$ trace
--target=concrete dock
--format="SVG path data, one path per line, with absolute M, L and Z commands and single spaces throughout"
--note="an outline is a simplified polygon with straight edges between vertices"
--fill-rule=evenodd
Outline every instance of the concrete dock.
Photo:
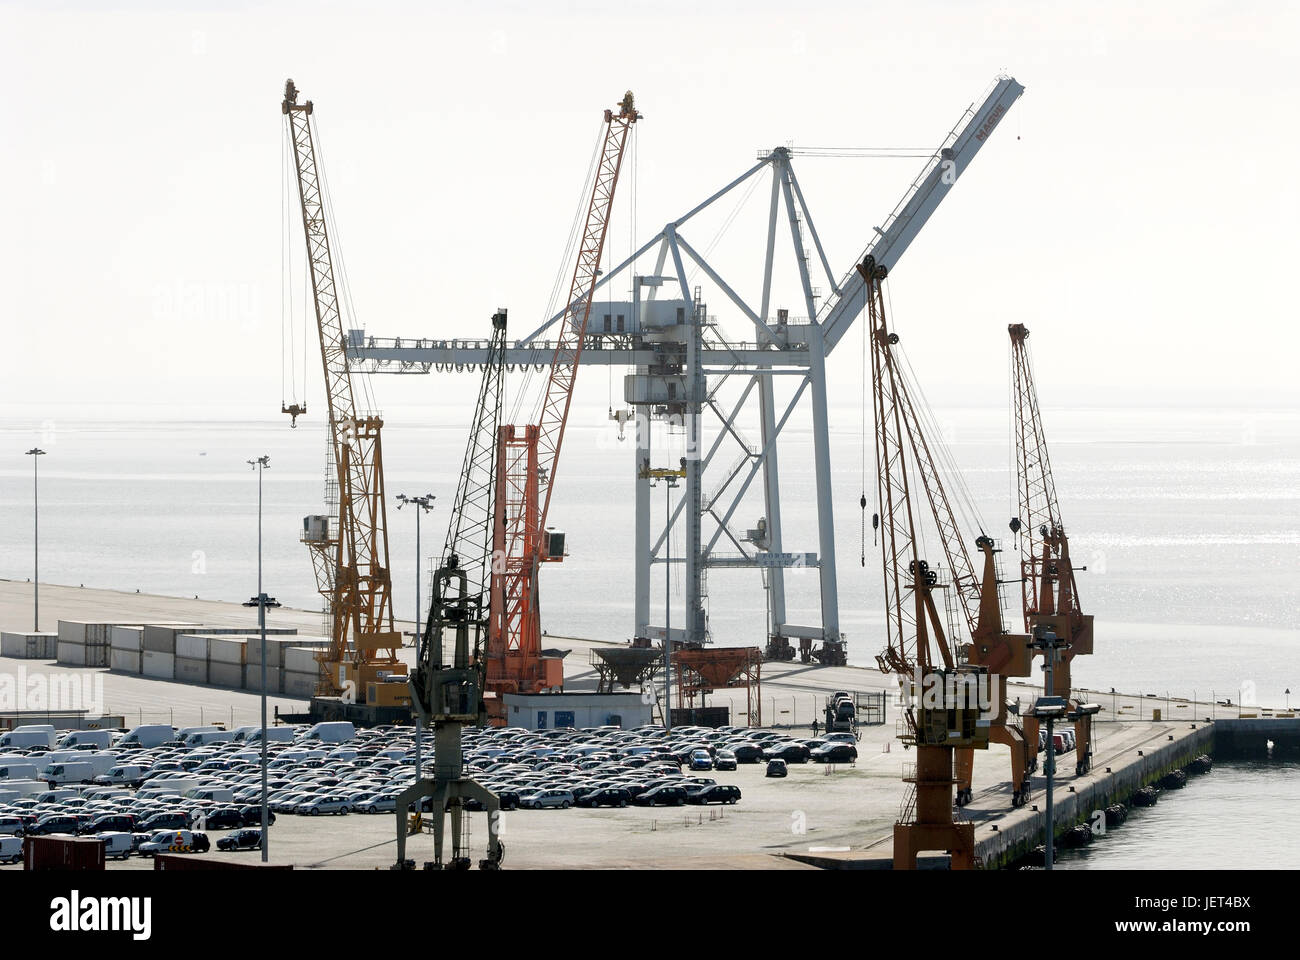
M 732 808 L 583 809 L 510 812 L 505 819 L 506 867 L 867 868 L 888 863 L 893 826 L 904 798 L 903 765 L 913 757 L 896 739 L 894 707 L 885 724 L 862 728 L 856 765 L 792 764 L 786 780 L 766 779 L 761 765 L 743 765 L 734 773 L 713 773 L 716 780 L 740 785 L 744 800 Z M 1241 708 L 1107 693 L 1089 693 L 1103 707 L 1095 725 L 1093 770 L 1076 777 L 1071 753 L 1058 758 L 1055 826 L 1059 833 L 1214 747 L 1214 721 L 1226 712 L 1235 720 Z M 99 676 L 107 712 L 123 715 L 127 722 L 255 723 L 260 702 L 256 694 L 38 661 L 0 658 L 0 672 L 85 671 Z M 1013 811 L 1010 802 L 1010 763 L 1006 748 L 995 746 L 976 755 L 973 801 L 959 813 L 975 824 L 979 858 L 989 868 L 1009 865 L 1044 841 L 1043 771 L 1034 775 L 1031 804 Z M 395 856 L 391 816 L 353 815 L 341 819 L 282 816 L 271 833 L 275 860 L 309 868 L 387 868 Z M 41 585 L 42 627 L 53 630 L 58 619 L 196 622 L 254 627 L 257 612 L 236 604 L 59 586 Z M 769 663 L 762 667 L 763 725 L 808 733 L 827 692 L 895 690 L 894 681 L 873 669 Z M 0 630 L 26 630 L 31 628 L 31 584 L 0 580 Z M 595 673 L 588 663 L 590 650 L 603 644 L 551 635 L 547 644 L 574 650 L 564 662 L 567 689 L 594 689 Z M 320 612 L 279 608 L 268 622 L 313 634 L 321 632 Z M 745 690 L 728 690 L 710 696 L 709 706 L 730 705 L 734 724 L 744 722 Z M 412 838 L 407 856 L 432 859 L 432 839 Z M 1030 704 L 1038 690 L 1027 684 L 1011 688 L 1010 696 Z M 283 711 L 303 711 L 305 701 L 274 698 Z M 471 819 L 473 836 L 485 836 L 486 826 Z M 128 860 L 128 869 L 148 865 Z

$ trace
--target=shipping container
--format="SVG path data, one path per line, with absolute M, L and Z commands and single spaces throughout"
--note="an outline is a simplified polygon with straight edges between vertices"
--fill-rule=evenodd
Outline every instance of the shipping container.
M 28 837 L 24 838 L 24 870 L 103 870 L 105 865 L 105 842 L 97 838 L 54 835 Z
M 242 666 L 246 661 L 247 636 L 207 636 L 207 658 L 210 664 L 229 664 Z
M 282 672 L 282 692 L 284 696 L 306 699 L 311 698 L 315 693 L 316 684 L 318 679 L 318 673 L 314 671 L 309 673 L 289 671 Z
M 142 674 L 152 678 L 169 680 L 174 679 L 175 659 L 173 654 L 154 651 L 146 649 L 142 653 Z
M 60 638 L 57 645 L 57 662 L 65 665 L 86 666 L 86 643 L 67 640 Z
M 0 656 L 22 659 L 54 660 L 57 656 L 57 633 L 37 633 L 3 632 L 0 636 Z
M 317 657 L 321 649 L 328 649 L 328 646 L 307 647 L 296 645 L 283 650 L 283 667 L 286 672 L 305 673 L 317 674 L 319 668 Z
M 110 649 L 110 659 L 109 666 L 111 670 L 134 675 L 140 675 L 142 665 L 142 656 L 139 650 L 114 649 Z
M 176 637 L 175 654 L 178 659 L 199 660 L 206 662 L 208 654 L 208 636 L 199 634 L 183 634 Z
M 262 668 L 260 664 L 249 664 L 244 669 L 245 678 L 243 686 L 246 691 L 261 693 L 262 685 Z M 266 689 L 269 694 L 280 694 L 282 690 L 282 676 L 281 669 L 267 665 L 266 672 Z
M 132 651 L 138 654 L 142 648 L 143 625 L 119 625 L 112 628 L 110 635 L 110 648 L 116 650 Z
M 196 660 L 183 658 L 178 654 L 174 659 L 174 667 L 173 676 L 176 681 L 189 683 L 208 684 L 208 665 L 206 659 Z
M 243 684 L 243 677 L 244 669 L 243 665 L 217 662 L 209 662 L 208 667 L 208 685 L 220 687 L 241 688 Z

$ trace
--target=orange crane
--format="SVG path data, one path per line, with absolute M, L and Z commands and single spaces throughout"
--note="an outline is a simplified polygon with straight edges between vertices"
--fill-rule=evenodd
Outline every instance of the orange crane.
M 857 267 L 865 283 L 871 357 L 878 501 L 881 533 L 888 647 L 876 658 L 882 672 L 896 674 L 905 697 L 903 741 L 916 747 L 915 769 L 905 768 L 904 779 L 911 785 L 894 829 L 893 857 L 895 869 L 915 869 L 919 853 L 929 850 L 949 851 L 954 870 L 975 867 L 974 825 L 953 819 L 954 755 L 960 748 L 988 748 L 989 728 L 980 724 L 979 686 L 987 682 L 987 668 L 961 663 L 956 642 L 945 624 L 937 597 L 947 586 L 921 553 L 914 472 L 934 496 L 943 496 L 935 465 L 922 434 L 894 348 L 900 338 L 888 328 L 881 288 L 887 269 L 870 255 Z
M 326 501 L 332 507 L 337 498 L 337 516 L 307 516 L 301 538 L 310 547 L 318 588 L 328 607 L 330 645 L 319 657 L 318 697 L 340 697 L 344 703 L 397 706 L 407 701 L 406 685 L 379 683 L 387 675 L 404 678 L 406 668 L 396 655 L 403 642 L 393 623 L 381 441 L 382 418 L 359 412 L 346 353 L 346 336 L 329 235 L 329 214 L 316 158 L 312 101 L 300 102 L 293 80 L 286 81 L 282 106 L 295 165 L 327 398 L 331 464 L 326 477 Z M 296 419 L 305 408 L 284 410 Z
M 504 694 L 539 692 L 563 687 L 562 659 L 542 656 L 537 574 L 543 563 L 563 560 L 564 534 L 546 527 L 572 395 L 626 141 L 633 124 L 640 118 L 629 90 L 614 110 L 605 110 L 603 140 L 575 265 L 546 385 L 539 422 L 521 427 L 509 424 L 500 426 L 497 441 L 496 497 L 486 670 L 489 712 L 496 723 L 504 720 Z
M 1012 349 L 1014 426 L 1017 469 L 1018 512 L 1009 527 L 1021 536 L 1022 605 L 1026 629 L 1035 634 L 1048 629 L 1066 644 L 1053 666 L 1053 692 L 1069 699 L 1071 688 L 1071 661 L 1078 656 L 1093 653 L 1093 616 L 1082 614 L 1066 529 L 1062 523 L 1027 344 L 1029 331 L 1022 323 L 1008 326 Z M 1076 774 L 1088 773 L 1092 759 L 1090 706 L 1071 699 L 1070 704 L 1076 727 Z M 1037 740 L 1037 719 L 1026 718 L 1026 732 Z

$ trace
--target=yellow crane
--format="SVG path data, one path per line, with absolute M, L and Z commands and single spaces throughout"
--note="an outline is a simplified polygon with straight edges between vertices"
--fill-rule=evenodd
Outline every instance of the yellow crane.
M 298 102 L 298 91 L 291 79 L 286 81 L 282 106 L 295 167 L 327 399 L 330 463 L 326 481 L 326 502 L 336 515 L 305 517 L 302 539 L 310 549 L 318 587 L 327 604 L 330 644 L 319 656 L 318 697 L 338 697 L 343 704 L 400 705 L 409 701 L 405 683 L 379 683 L 387 674 L 405 680 L 406 667 L 397 657 L 402 635 L 394 629 L 388 552 L 381 438 L 382 419 L 376 413 L 359 410 L 346 353 L 347 339 L 330 242 L 329 213 L 316 155 L 312 101 Z M 295 418 L 306 409 L 285 411 Z

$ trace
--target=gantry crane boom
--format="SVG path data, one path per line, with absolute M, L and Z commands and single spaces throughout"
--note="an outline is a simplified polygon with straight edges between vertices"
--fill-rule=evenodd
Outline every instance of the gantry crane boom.
M 1027 343 L 1029 331 L 1022 323 L 1008 326 L 1012 352 L 1013 419 L 1017 469 L 1017 514 L 1011 524 L 1012 533 L 1019 533 L 1021 545 L 1022 608 L 1026 630 L 1036 634 L 1048 629 L 1066 644 L 1054 666 L 1054 693 L 1069 698 L 1072 684 L 1071 663 L 1075 657 L 1093 653 L 1093 617 L 1082 613 L 1066 528 L 1062 521 Z M 1085 774 L 1091 766 L 1091 716 L 1077 700 L 1070 700 L 1076 715 L 1076 772 Z
M 982 102 L 970 105 L 881 227 L 875 228 L 876 235 L 857 262 L 864 263 L 868 258 L 889 273 L 999 123 L 1024 91 L 1024 87 L 1011 77 L 999 76 Z M 855 268 L 849 272 L 826 303 L 822 323 L 826 354 L 831 352 L 864 307 L 868 285 Z
M 494 549 L 505 559 L 499 570 L 494 567 L 490 592 L 491 608 L 487 662 L 487 688 L 500 696 L 507 692 L 534 692 L 563 685 L 562 664 L 558 659 L 541 657 L 537 574 L 543 562 L 563 559 L 562 538 L 547 537 L 546 523 L 559 466 L 562 446 L 608 223 L 629 131 L 640 116 L 629 91 L 614 110 L 604 112 L 605 129 L 577 256 L 545 388 L 539 421 L 520 430 L 512 425 L 502 425 L 498 439 L 497 492 Z
M 337 515 L 334 529 L 306 522 L 303 537 L 312 549 L 319 590 L 326 599 L 330 616 L 330 645 L 320 658 L 319 695 L 350 694 L 358 704 L 367 702 L 367 687 L 383 672 L 398 674 L 406 672 L 396 655 L 402 641 L 393 624 L 381 443 L 381 418 L 358 411 L 346 351 L 346 337 L 329 234 L 329 218 L 316 156 L 312 102 L 298 103 L 298 92 L 292 80 L 287 80 L 281 105 L 294 158 L 325 383 L 332 476 L 327 478 L 327 502 L 332 499 L 331 485 L 337 484 Z

